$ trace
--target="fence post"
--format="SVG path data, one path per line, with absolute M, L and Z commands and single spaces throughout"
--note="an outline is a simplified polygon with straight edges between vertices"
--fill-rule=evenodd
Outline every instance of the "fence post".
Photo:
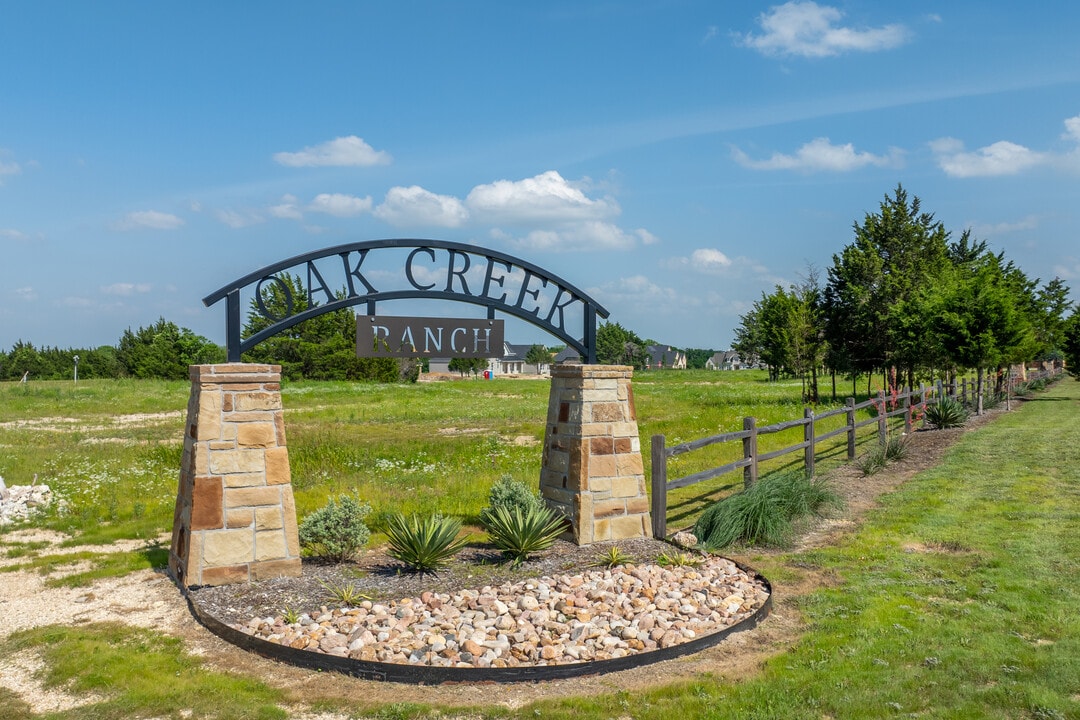
M 847 452 L 848 460 L 854 460 L 856 452 L 856 428 L 855 401 L 855 397 L 848 397 L 846 402 L 847 408 L 846 414 L 848 431 L 847 434 Z
M 926 422 L 927 396 L 928 388 L 922 383 L 920 383 L 920 390 L 921 400 L 920 405 L 921 411 L 920 424 L 920 428 L 926 428 Z
M 887 442 L 887 411 L 885 403 L 885 390 L 879 390 L 877 399 L 878 405 L 878 430 L 879 442 L 883 447 Z
M 912 427 L 912 406 L 913 388 L 909 387 L 905 389 L 904 396 L 904 404 L 905 414 L 904 418 L 905 434 L 910 434 Z
M 666 448 L 664 435 L 653 435 L 651 439 L 651 478 L 652 530 L 654 538 L 665 539 L 666 533 L 667 489 Z
M 967 402 L 967 385 L 968 381 L 966 377 L 961 380 L 961 394 L 960 399 L 965 405 Z
M 743 449 L 744 459 L 751 459 L 750 464 L 744 468 L 744 487 L 748 488 L 756 482 L 758 473 L 757 460 L 757 431 L 755 418 L 751 417 L 744 417 L 744 430 L 750 433 L 747 437 L 743 439 Z
M 804 441 L 807 445 L 804 449 L 804 458 L 806 477 L 813 478 L 815 471 L 815 432 L 814 413 L 812 409 L 808 407 L 804 409 Z

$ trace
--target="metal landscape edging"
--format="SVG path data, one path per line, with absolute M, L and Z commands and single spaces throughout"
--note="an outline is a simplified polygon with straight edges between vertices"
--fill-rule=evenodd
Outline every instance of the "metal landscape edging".
M 735 562 L 740 569 L 754 574 L 764 586 L 768 594 L 766 601 L 749 616 L 726 628 L 671 647 L 636 653 L 617 658 L 553 665 L 528 665 L 500 668 L 466 668 L 366 661 L 289 647 L 257 638 L 234 628 L 200 609 L 199 605 L 187 594 L 188 606 L 196 620 L 211 632 L 231 644 L 264 657 L 299 667 L 320 671 L 331 671 L 366 680 L 426 685 L 431 684 L 538 682 L 605 674 L 644 666 L 698 652 L 717 644 L 732 634 L 754 628 L 771 613 L 773 593 L 771 585 L 766 578 L 752 569 Z

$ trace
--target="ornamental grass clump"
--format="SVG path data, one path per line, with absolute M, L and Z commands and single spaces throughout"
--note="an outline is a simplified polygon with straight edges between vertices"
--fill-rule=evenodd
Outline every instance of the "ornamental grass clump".
M 551 547 L 565 528 L 566 520 L 555 511 L 541 505 L 525 510 L 500 506 L 489 508 L 485 516 L 485 527 L 493 545 L 511 559 L 515 566 L 527 560 L 528 556 Z
M 900 435 L 891 437 L 883 444 L 879 444 L 859 458 L 854 465 L 860 470 L 864 476 L 870 476 L 883 469 L 888 463 L 904 459 L 908 454 L 907 436 Z
M 694 533 L 706 549 L 714 550 L 734 544 L 783 546 L 787 544 L 795 521 L 811 515 L 820 515 L 826 507 L 840 507 L 840 498 L 821 479 L 807 479 L 801 471 L 768 475 L 744 490 L 721 500 L 706 509 L 694 527 Z
M 961 427 L 968 421 L 969 413 L 962 403 L 952 398 L 943 397 L 936 403 L 927 406 L 925 416 L 926 422 L 932 427 L 938 429 L 944 429 Z
M 461 529 L 461 523 L 458 519 L 444 517 L 440 515 L 429 515 L 422 518 L 415 515 L 407 517 L 397 513 L 388 517 L 385 524 L 385 530 L 390 547 L 387 552 L 392 557 L 401 561 L 411 570 L 422 573 L 434 573 L 448 564 L 453 555 L 467 543 L 469 536 L 457 537 Z
M 330 498 L 325 506 L 308 515 L 298 527 L 299 541 L 306 552 L 315 557 L 321 557 L 333 562 L 346 562 L 353 559 L 366 545 L 371 534 L 363 519 L 371 512 L 371 507 L 348 495 L 342 495 L 336 499 Z

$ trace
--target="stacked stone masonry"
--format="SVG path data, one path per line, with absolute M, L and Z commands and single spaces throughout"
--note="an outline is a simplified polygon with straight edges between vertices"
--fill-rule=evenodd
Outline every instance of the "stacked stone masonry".
M 651 525 L 631 381 L 632 368 L 624 366 L 568 365 L 553 367 L 541 473 L 541 492 L 547 503 L 570 519 L 574 541 L 580 545 L 603 541 L 651 536 Z
M 233 363 L 190 367 L 192 387 L 188 406 L 182 465 L 173 526 L 169 568 L 181 586 L 228 584 L 277 576 L 300 575 L 301 566 L 296 518 L 280 392 L 280 366 Z

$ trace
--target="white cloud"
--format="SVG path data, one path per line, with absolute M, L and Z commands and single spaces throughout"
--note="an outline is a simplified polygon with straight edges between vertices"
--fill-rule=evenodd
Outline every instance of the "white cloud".
M 962 141 L 947 137 L 933 141 L 929 144 L 931 150 L 936 157 L 939 167 L 949 176 L 962 178 L 999 176 L 1016 174 L 1049 161 L 1051 156 L 1008 141 L 999 141 L 972 152 L 966 152 Z
M 5 162 L 0 159 L 0 184 L 2 184 L 4 176 L 21 174 L 22 170 L 21 166 L 16 162 Z
M 215 212 L 215 217 L 222 223 L 233 229 L 238 229 L 254 225 L 265 222 L 265 218 L 257 213 L 249 211 L 242 212 L 231 210 L 219 210 Z
M 19 300 L 25 302 L 31 302 L 37 300 L 38 295 L 32 287 L 25 287 L 17 288 L 13 291 Z
M 142 228 L 169 230 L 179 228 L 185 224 L 183 219 L 173 214 L 150 210 L 145 211 L 137 211 L 130 213 L 113 225 L 114 229 L 123 230 L 132 230 Z
M 371 196 L 362 198 L 345 194 L 332 194 L 324 193 L 316 196 L 308 206 L 309 210 L 328 214 L 338 217 L 350 217 L 371 211 L 373 202 Z
M 981 238 L 1012 233 L 1015 232 L 1034 229 L 1038 227 L 1038 217 L 1034 215 L 1030 215 L 1018 221 L 1010 223 L 1005 222 L 994 224 L 974 224 L 971 228 L 974 235 Z
M 111 285 L 100 287 L 102 293 L 107 295 L 124 296 L 131 296 L 135 294 L 143 294 L 148 293 L 151 289 L 151 285 L 144 283 L 115 283 Z
M 706 27 L 706 32 L 700 44 L 706 44 L 710 42 L 719 35 L 719 29 L 716 25 Z
M 606 304 L 630 304 L 636 306 L 651 306 L 677 303 L 679 298 L 677 290 L 658 285 L 643 275 L 628 276 L 603 285 L 594 291 L 590 290 L 590 295 L 594 292 Z
M 881 167 L 896 167 L 901 164 L 903 153 L 899 149 L 891 148 L 888 155 L 877 155 L 867 152 L 857 152 L 852 143 L 841 145 L 833 145 L 828 138 L 821 137 L 808 142 L 791 155 L 774 152 L 770 158 L 763 160 L 754 160 L 737 147 L 732 150 L 733 158 L 741 165 L 748 168 L 760 170 L 797 170 L 807 172 L 823 171 L 832 172 L 847 172 L 871 165 Z
M 457 197 L 436 194 L 416 185 L 408 187 L 393 187 L 387 193 L 383 202 L 372 212 L 375 216 L 395 226 L 419 225 L 445 227 L 459 227 L 469 220 L 469 212 Z
M 24 233 L 15 229 L 7 228 L 0 228 L 0 238 L 6 238 L 14 240 L 27 240 L 28 236 Z
M 1066 130 L 1062 137 L 1065 139 L 1080 143 L 1080 115 L 1065 119 L 1064 123 Z
M 716 272 L 731 267 L 732 263 L 731 259 L 721 251 L 713 248 L 703 248 L 694 250 L 691 256 L 691 263 L 705 272 Z
M 681 256 L 669 258 L 661 263 L 663 267 L 681 272 L 689 272 L 701 275 L 732 278 L 750 276 L 761 279 L 773 277 L 768 268 L 753 259 L 743 256 L 730 257 L 717 248 L 700 248 L 695 250 L 688 256 Z
M 618 215 L 620 211 L 618 204 L 611 198 L 591 199 L 576 185 L 567 181 L 556 171 L 551 171 L 518 181 L 500 180 L 490 184 L 475 186 L 464 201 L 476 220 L 496 224 L 531 224 L 539 222 L 558 222 L 596 220 Z
M 1053 269 L 1055 276 L 1065 280 L 1075 280 L 1080 279 L 1080 259 L 1073 257 L 1065 257 L 1061 263 L 1055 265 Z
M 392 156 L 384 151 L 376 151 L 361 138 L 354 135 L 350 135 L 305 148 L 298 152 L 279 152 L 273 155 L 274 160 L 280 164 L 292 167 L 330 166 L 362 166 L 386 165 L 392 163 Z
M 654 235 L 643 229 L 639 229 L 628 232 L 611 223 L 596 221 L 565 223 L 558 228 L 533 230 L 523 237 L 514 238 L 500 229 L 492 230 L 492 236 L 506 241 L 514 247 L 527 250 L 553 252 L 603 250 L 628 250 L 639 244 L 651 244 L 657 241 Z
M 299 206 L 297 198 L 290 194 L 286 194 L 281 199 L 279 204 L 272 206 L 268 209 L 269 214 L 278 218 L 300 220 L 303 218 L 303 213 Z
M 808 57 L 828 57 L 851 51 L 869 52 L 896 48 L 909 40 L 911 34 L 904 25 L 892 24 L 874 28 L 857 29 L 837 25 L 844 15 L 839 9 L 810 2 L 793 1 L 771 8 L 757 17 L 763 34 L 736 35 L 736 43 L 755 49 L 768 56 L 789 55 Z

